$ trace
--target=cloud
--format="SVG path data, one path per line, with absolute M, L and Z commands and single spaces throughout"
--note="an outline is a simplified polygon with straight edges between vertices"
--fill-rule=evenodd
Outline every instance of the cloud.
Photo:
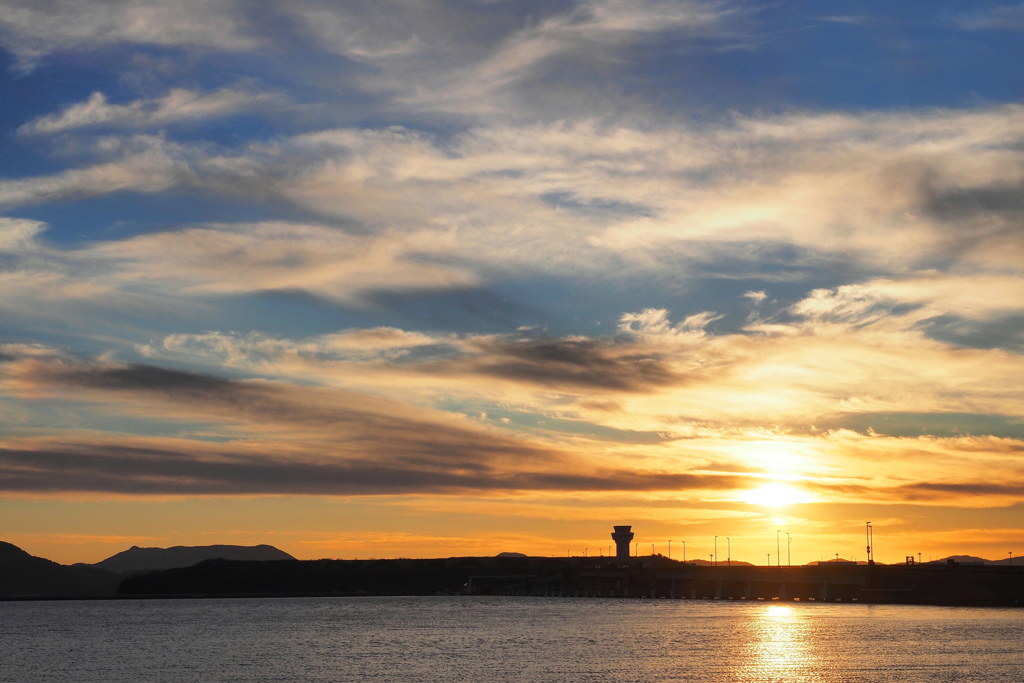
M 501 125 L 476 128 L 446 141 L 408 128 L 327 130 L 226 152 L 203 145 L 171 143 L 157 137 L 105 138 L 98 163 L 53 175 L 0 181 L 0 202 L 10 207 L 118 192 L 221 191 L 240 199 L 285 201 L 366 237 L 334 232 L 340 252 L 361 239 L 376 260 L 421 268 L 410 280 L 427 279 L 459 288 L 501 272 L 530 272 L 667 276 L 681 265 L 719 275 L 800 278 L 842 267 L 868 273 L 900 273 L 948 262 L 976 268 L 1012 269 L 1024 245 L 1016 226 L 1024 211 L 1014 192 L 1024 181 L 1024 107 L 1009 105 L 984 110 L 861 115 L 813 114 L 737 119 L 731 124 L 651 130 L 602 126 L 592 121 L 516 127 Z M 105 248 L 141 254 L 143 246 L 224 238 L 232 228 L 220 225 Z M 252 227 L 257 243 L 272 228 Z M 240 224 L 235 239 L 243 242 L 248 227 Z
M 38 235 L 45 230 L 45 224 L 38 221 L 0 217 L 0 253 L 21 253 L 31 250 L 32 246 Z
M 24 449 L 0 448 L 0 488 L 10 493 L 83 492 L 141 495 L 394 495 L 412 493 L 449 494 L 471 492 L 562 491 L 640 491 L 726 488 L 735 484 L 734 478 L 667 473 L 643 474 L 626 471 L 611 471 L 592 474 L 557 472 L 501 472 L 482 467 L 477 471 L 429 469 L 361 461 L 305 461 L 275 453 L 238 453 L 231 449 L 200 453 L 195 444 L 181 445 L 188 450 L 139 448 L 111 444 L 79 445 L 63 444 L 52 448 Z
M 250 339 L 261 355 L 249 360 L 262 370 L 282 372 L 278 381 L 241 380 L 154 365 L 84 361 L 46 349 L 7 345 L 0 349 L 9 358 L 0 368 L 0 390 L 42 411 L 53 400 L 83 416 L 114 411 L 130 426 L 125 434 L 72 429 L 79 420 L 64 418 L 64 435 L 9 437 L 0 442 L 0 482 L 11 492 L 93 491 L 161 495 L 309 494 L 316 495 L 546 491 L 677 491 L 680 496 L 727 501 L 766 478 L 783 477 L 824 501 L 870 500 L 949 505 L 995 504 L 1016 495 L 1024 461 L 1022 440 L 998 436 L 890 437 L 844 429 L 796 429 L 800 419 L 815 420 L 833 411 L 905 406 L 937 412 L 959 401 L 985 412 L 986 402 L 1014 413 L 1014 393 L 1001 390 L 993 378 L 1019 375 L 1021 360 L 982 352 L 949 354 L 943 375 L 933 383 L 921 369 L 938 367 L 916 347 L 882 365 L 892 349 L 873 350 L 877 337 L 844 350 L 839 338 L 825 338 L 827 354 L 820 354 L 821 338 L 803 336 L 810 344 L 778 346 L 787 336 L 752 345 L 749 340 L 710 338 L 694 349 L 692 340 L 679 342 L 690 356 L 644 357 L 639 336 L 591 341 L 447 337 L 445 354 L 462 353 L 455 363 L 390 353 L 389 349 L 435 349 L 439 340 L 381 329 L 343 332 L 289 346 L 284 340 Z M 430 408 L 424 396 L 442 394 L 447 402 L 472 393 L 500 403 L 513 422 L 472 419 Z M 634 427 L 644 422 L 663 431 L 658 442 L 621 441 L 600 426 Z M 525 430 L 516 426 L 530 406 L 545 405 L 547 428 Z M 175 437 L 143 436 L 151 420 L 180 425 Z M 687 378 L 679 373 L 685 362 L 714 367 Z M 760 402 L 777 418 L 776 429 L 766 429 Z M 587 407 L 602 398 L 616 401 L 615 408 Z M 181 361 L 194 348 L 177 339 Z M 867 392 L 882 384 L 886 389 L 873 402 Z M 217 349 L 213 335 L 201 335 L 209 348 Z M 656 371 L 637 371 L 633 365 L 647 363 Z M 236 358 L 235 370 L 254 369 Z M 238 343 L 232 353 L 252 350 Z
M 979 498 L 988 498 L 994 496 L 1018 499 L 1024 497 L 1024 480 L 1016 483 L 968 482 L 945 483 L 923 482 L 902 487 L 901 493 L 905 497 L 913 499 L 929 499 L 944 498 L 949 494 L 955 494 L 959 496 L 967 496 Z
M 499 378 L 543 386 L 562 391 L 577 391 L 581 389 L 591 389 L 619 391 L 649 391 L 657 387 L 675 384 L 681 381 L 666 363 L 654 356 L 635 353 L 635 349 L 618 347 L 613 343 L 584 339 L 540 339 L 524 338 L 514 339 L 496 337 L 475 339 L 469 344 L 478 353 L 464 361 L 438 362 L 437 368 L 442 372 L 468 372 L 474 375 Z
M 969 12 L 964 12 L 954 15 L 953 22 L 962 28 L 969 30 L 1019 30 L 1024 29 L 1024 2 L 1013 5 L 999 5 Z
M 12 207 L 54 201 L 64 201 L 126 191 L 153 193 L 170 189 L 178 185 L 190 184 L 195 175 L 190 162 L 187 148 L 168 142 L 162 138 L 151 136 L 136 136 L 126 139 L 106 139 L 98 145 L 103 156 L 114 156 L 114 160 L 105 160 L 87 167 L 66 170 L 54 175 L 0 180 L 0 206 Z
M 721 438 L 768 424 L 802 433 L 813 427 L 840 424 L 842 416 L 916 412 L 1016 414 L 1024 397 L 1004 379 L 1024 371 L 1021 355 L 1004 350 L 963 348 L 928 336 L 934 316 L 940 312 L 941 295 L 923 303 L 893 298 L 901 290 L 894 286 L 886 298 L 867 285 L 864 289 L 819 290 L 789 309 L 775 311 L 778 321 L 754 320 L 745 331 L 711 334 L 703 328 L 714 315 L 700 312 L 674 325 L 664 309 L 623 314 L 620 330 L 605 336 L 546 337 L 526 331 L 508 335 L 452 334 L 416 334 L 395 330 L 353 330 L 295 340 L 231 334 L 173 335 L 144 348 L 148 358 L 226 367 L 270 377 L 366 390 L 426 405 L 455 401 L 460 404 L 502 406 L 501 415 L 543 415 L 601 428 L 660 433 L 671 439 L 715 435 Z M 926 292 L 925 283 L 909 284 L 907 292 Z
M 767 294 L 740 334 L 713 335 L 721 314 L 697 310 L 672 323 L 662 307 L 630 312 L 620 319 L 622 339 L 498 337 L 438 341 L 449 355 L 396 348 L 362 355 L 387 370 L 388 391 L 444 367 L 454 374 L 433 380 L 466 393 L 469 379 L 497 379 L 523 390 L 534 408 L 551 404 L 532 395 L 538 387 L 576 397 L 586 388 L 608 392 L 589 404 L 621 405 L 636 421 L 582 409 L 582 397 L 569 400 L 577 414 L 618 428 L 673 431 L 678 421 L 810 421 L 848 411 L 902 410 L 916 396 L 930 409 L 999 412 L 994 392 L 969 379 L 967 368 L 987 357 L 998 370 L 977 375 L 998 384 L 999 372 L 1016 372 L 1014 356 L 957 351 L 943 340 L 972 340 L 972 332 L 1001 326 L 1004 351 L 1013 350 L 1024 297 L 1019 223 L 1024 209 L 1010 191 L 1024 181 L 1024 107 L 1006 106 L 975 110 L 862 115 L 810 114 L 736 119 L 730 124 L 650 130 L 605 127 L 595 122 L 482 127 L 447 140 L 405 128 L 328 130 L 264 143 L 231 152 L 149 136 L 103 137 L 98 163 L 51 176 L 1 181 L 0 196 L 11 205 L 126 191 L 226 191 L 258 201 L 272 196 L 321 215 L 317 220 L 215 223 L 53 248 L 39 224 L 9 218 L 0 223 L 0 248 L 7 259 L 0 275 L 0 309 L 6 314 L 83 326 L 82 310 L 138 311 L 215 304 L 219 298 L 268 291 L 300 291 L 345 306 L 379 305 L 381 292 L 482 290 L 498 280 L 523 281 L 538 274 L 585 282 L 642 276 L 643 281 L 672 287 L 686 270 L 719 267 L 721 277 L 808 280 L 834 276 L 838 264 L 852 284 L 814 289 L 794 303 L 796 288 L 773 310 Z M 373 372 L 352 358 L 294 356 L 287 371 L 307 374 L 344 361 L 363 383 Z M 958 386 L 979 393 L 957 399 L 926 371 L 922 358 L 950 369 Z M 264 352 L 264 371 L 283 371 L 279 353 L 264 339 L 233 358 Z M 764 274 L 773 248 L 782 273 Z M 885 398 L 876 387 L 893 385 L 898 391 Z M 390 359 L 408 357 L 403 368 Z
M 38 135 L 51 134 L 82 128 L 102 126 L 131 127 L 150 127 L 227 116 L 280 102 L 280 98 L 274 95 L 237 89 L 223 89 L 209 94 L 180 88 L 173 89 L 164 97 L 153 100 L 137 100 L 124 105 L 110 104 L 103 93 L 95 92 L 84 102 L 69 106 L 60 113 L 37 118 L 21 126 L 17 131 L 24 135 Z
M 497 113 L 504 102 L 503 93 L 525 81 L 548 76 L 554 69 L 544 69 L 545 64 L 558 60 L 561 69 L 568 60 L 575 63 L 576 79 L 565 79 L 571 88 L 594 64 L 611 65 L 616 61 L 616 50 L 650 35 L 690 31 L 716 34 L 718 22 L 730 13 L 721 2 L 645 0 L 625 3 L 621 0 L 586 0 L 575 4 L 570 12 L 550 14 L 507 35 L 485 59 L 443 74 L 420 86 L 413 96 L 402 98 L 407 105 L 458 112 Z
M 72 359 L 26 359 L 8 373 L 8 389 L 43 401 L 47 395 L 121 406 L 128 414 L 147 415 L 188 422 L 218 424 L 222 433 L 237 435 L 229 444 L 215 444 L 204 440 L 137 437 L 118 439 L 82 433 L 72 441 L 58 437 L 7 440 L 0 452 L 0 483 L 7 491 L 96 491 L 147 494 L 229 494 L 284 493 L 351 495 L 420 492 L 554 490 L 653 490 L 732 487 L 735 476 L 613 468 L 582 460 L 581 454 L 506 436 L 479 424 L 360 393 L 235 380 L 147 365 L 119 365 L 76 362 Z
M 123 43 L 148 44 L 170 46 L 176 45 L 223 50 L 254 50 L 262 44 L 258 38 L 247 33 L 245 23 L 238 21 L 235 9 L 236 3 L 226 0 L 170 0 L 158 2 L 137 2 L 133 0 L 112 0 L 84 3 L 73 0 L 49 0 L 43 3 L 32 0 L 4 0 L 0 6 L 0 42 L 17 55 L 22 69 L 31 70 L 42 57 L 55 50 Z
M 855 285 L 844 285 L 834 290 L 820 289 L 812 291 L 809 297 L 794 305 L 791 310 L 800 316 L 822 322 L 843 322 L 860 326 L 882 327 L 888 324 L 905 328 L 915 324 L 926 324 L 931 319 L 949 315 L 975 320 L 987 320 L 1020 313 L 1024 292 L 1024 277 L 996 274 L 960 275 L 931 272 L 898 279 L 878 279 Z
M 475 285 L 478 278 L 469 270 L 421 258 L 421 253 L 429 254 L 436 246 L 427 234 L 354 235 L 328 226 L 279 223 L 223 225 L 144 235 L 120 242 L 96 244 L 82 254 L 87 261 L 110 264 L 121 283 L 202 296 L 268 291 L 303 290 L 324 298 L 359 305 L 366 293 L 383 291 L 450 289 Z

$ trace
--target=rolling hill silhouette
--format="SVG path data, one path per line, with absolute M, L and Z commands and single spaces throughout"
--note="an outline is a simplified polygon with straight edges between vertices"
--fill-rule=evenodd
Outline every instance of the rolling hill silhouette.
M 88 565 L 65 566 L 47 559 L 33 556 L 12 544 L 0 541 L 0 597 L 94 597 L 114 594 L 124 576 Z
M 166 549 L 133 547 L 95 564 L 62 565 L 47 559 L 34 556 L 12 544 L 0 540 L 0 598 L 46 597 L 51 598 L 114 596 L 126 576 L 161 570 L 183 568 L 213 559 L 260 561 L 264 560 L 285 561 L 297 561 L 291 555 L 269 545 L 247 546 L 218 545 L 190 547 L 180 546 Z
M 214 559 L 259 561 L 280 560 L 296 560 L 293 556 L 270 545 L 245 546 L 227 545 L 211 545 L 209 546 L 177 546 L 169 548 L 145 548 L 134 546 L 97 563 L 93 566 L 105 570 L 126 573 L 130 572 L 134 573 L 188 567 L 207 560 Z

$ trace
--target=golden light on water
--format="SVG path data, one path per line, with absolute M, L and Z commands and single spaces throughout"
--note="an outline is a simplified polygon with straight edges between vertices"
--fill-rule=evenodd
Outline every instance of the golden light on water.
M 796 682 L 820 679 L 812 675 L 816 668 L 808 641 L 808 627 L 798 609 L 785 605 L 770 605 L 753 617 L 750 629 L 751 644 L 749 652 L 750 658 L 737 673 L 737 680 L 778 681 Z
M 776 482 L 772 482 L 744 492 L 740 494 L 740 499 L 749 504 L 775 508 L 798 504 L 810 503 L 814 500 L 810 494 L 792 485 Z
M 771 605 L 765 609 L 765 617 L 783 619 L 792 618 L 794 613 L 793 607 L 782 605 Z

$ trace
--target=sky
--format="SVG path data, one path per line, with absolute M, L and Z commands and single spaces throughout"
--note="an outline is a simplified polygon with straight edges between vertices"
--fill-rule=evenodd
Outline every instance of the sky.
M 1024 554 L 1024 68 L 1024 3 L 1004 0 L 462 0 L 289 0 L 0 0 L 0 538 L 60 563 L 95 562 L 132 546 L 271 543 L 301 559 L 608 554 L 613 524 L 632 524 L 638 553 L 793 564 L 837 557 L 865 561 L 868 521 L 880 563 L 968 554 L 997 560 Z

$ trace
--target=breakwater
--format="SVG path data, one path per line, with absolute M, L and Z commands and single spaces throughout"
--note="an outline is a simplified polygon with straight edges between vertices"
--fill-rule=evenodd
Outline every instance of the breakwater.
M 468 591 L 477 594 L 694 599 L 785 600 L 905 604 L 1024 606 L 1024 567 L 956 565 L 862 565 L 843 563 L 788 567 L 733 566 L 722 564 L 715 566 L 678 563 L 645 563 L 638 561 L 629 566 L 598 565 L 542 574 L 472 576 Z
M 118 590 L 120 596 L 339 595 L 480 595 L 759 600 L 785 600 L 909 604 L 1003 606 L 1024 606 L 1024 566 L 983 566 L 948 564 L 895 565 L 836 563 L 789 567 L 684 563 L 656 556 L 630 559 L 625 566 L 613 558 L 557 558 L 523 557 L 372 560 L 260 561 L 207 560 L 192 567 L 153 572 L 125 578 Z

